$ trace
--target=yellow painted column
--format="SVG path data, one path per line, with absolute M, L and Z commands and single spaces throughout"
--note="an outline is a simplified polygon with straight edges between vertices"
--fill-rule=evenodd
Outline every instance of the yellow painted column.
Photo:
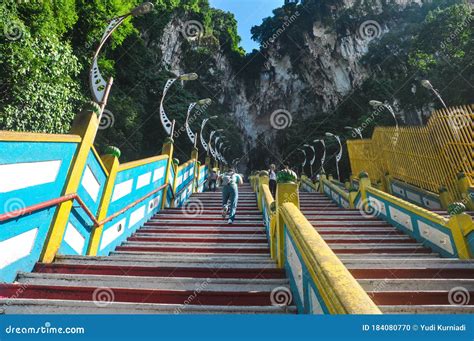
M 120 150 L 115 147 L 108 147 L 105 155 L 101 157 L 103 163 L 109 174 L 108 176 L 100 203 L 98 216 L 96 220 L 100 221 L 106 218 L 114 187 L 119 165 Z M 87 252 L 88 257 L 97 255 L 101 238 L 103 231 L 103 225 L 101 225 L 93 228 Z
M 450 196 L 448 190 L 445 186 L 441 186 L 439 189 L 439 195 L 441 207 L 445 210 L 447 210 L 450 203 Z
M 98 115 L 100 108 L 94 103 L 92 107 L 82 110 L 74 119 L 71 130 L 72 134 L 80 135 L 82 139 L 78 146 L 74 157 L 71 163 L 62 195 L 76 194 L 86 165 L 88 156 L 93 144 L 97 131 L 99 123 Z M 60 247 L 69 218 L 70 213 L 73 206 L 73 200 L 64 202 L 59 205 L 53 218 L 51 226 L 47 236 L 45 244 L 40 257 L 40 261 L 46 263 L 51 263 Z
M 175 158 L 172 161 L 172 166 L 174 169 L 174 173 L 175 175 L 174 180 L 172 184 L 172 189 L 174 194 L 176 195 L 177 181 L 178 177 L 179 165 L 179 160 Z M 174 208 L 175 206 L 176 208 L 175 200 L 178 198 L 174 198 L 176 199 L 172 201 L 170 207 Z
M 321 173 L 320 177 L 319 186 L 319 191 L 320 193 L 324 193 L 324 187 L 323 180 L 326 180 L 327 178 L 326 174 L 322 173 Z
M 468 210 L 474 210 L 474 198 L 470 197 L 469 189 L 470 185 L 469 180 L 466 176 L 464 172 L 461 172 L 457 174 L 457 185 L 460 192 L 462 196 L 463 202 Z
M 361 203 L 367 204 L 367 196 L 366 189 L 370 187 L 371 187 L 371 182 L 369 176 L 367 172 L 361 172 L 359 175 L 359 188 L 361 195 Z
M 195 147 L 193 147 L 193 149 L 191 153 L 191 160 L 194 160 L 194 174 L 193 189 L 193 193 L 196 193 L 197 191 L 199 173 L 198 154 L 198 149 Z
M 454 203 L 449 205 L 448 210 L 449 215 L 450 213 L 450 218 L 447 225 L 450 229 L 452 233 L 457 252 L 458 252 L 458 257 L 462 259 L 470 259 L 474 256 L 471 251 L 468 243 L 466 239 L 467 234 L 474 230 L 474 225 L 473 220 L 471 216 L 465 213 L 466 207 L 463 203 Z
M 257 198 L 258 204 L 258 208 L 261 213 L 263 211 L 262 202 L 262 197 L 263 193 L 262 186 L 264 184 L 269 185 L 269 179 L 268 172 L 266 171 L 261 171 L 259 174 L 258 194 Z
M 171 170 L 172 165 L 173 163 L 172 159 L 173 159 L 174 146 L 173 142 L 174 143 L 173 139 L 168 137 L 165 141 L 162 148 L 162 154 L 168 156 L 167 164 L 165 174 L 165 184 L 169 184 L 169 177 Z M 168 187 L 163 193 L 162 199 L 161 208 L 166 208 L 167 196 Z
M 388 194 L 393 194 L 391 188 L 392 188 L 391 184 L 392 184 L 393 177 L 387 172 L 383 178 L 384 182 L 384 188 L 385 192 L 390 193 Z
M 287 183 L 277 183 L 276 200 L 276 224 L 276 228 L 277 260 L 277 264 L 279 268 L 283 268 L 285 256 L 284 251 L 284 221 L 281 215 L 280 210 L 284 203 L 293 203 L 299 210 L 299 195 L 298 191 L 297 184 L 293 182 Z

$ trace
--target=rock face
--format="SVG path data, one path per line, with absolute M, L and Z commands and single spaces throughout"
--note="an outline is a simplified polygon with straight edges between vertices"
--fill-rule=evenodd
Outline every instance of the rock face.
M 315 21 L 311 32 L 300 32 L 303 36 L 303 43 L 297 47 L 297 56 L 280 52 L 285 50 L 279 45 L 278 32 L 274 33 L 277 38 L 265 44 L 261 51 L 267 61 L 260 68 L 253 82 L 246 82 L 241 75 L 241 71 L 233 68 L 227 56 L 221 50 L 213 55 L 213 67 L 207 70 L 217 84 L 209 85 L 218 90 L 214 93 L 215 99 L 228 108 L 229 112 L 239 124 L 245 139 L 253 145 L 258 135 L 264 132 L 266 139 L 271 140 L 277 130 L 272 127 L 271 121 L 272 113 L 279 110 L 289 112 L 293 119 L 329 112 L 368 77 L 370 70 L 359 61 L 367 53 L 370 42 L 389 31 L 389 24 L 372 21 L 363 22 L 355 32 L 337 33 L 333 27 L 325 26 L 323 22 Z M 181 53 L 184 38 L 180 33 L 186 21 L 179 18 L 173 18 L 166 27 L 159 47 L 162 53 L 162 61 L 172 71 L 183 71 Z M 421 5 L 421 0 L 397 0 L 391 2 L 397 4 L 401 10 L 408 5 L 415 3 Z M 373 12 L 381 12 L 383 7 L 381 0 L 376 0 L 369 3 Z M 344 0 L 342 7 L 335 10 L 347 9 L 354 6 L 355 0 Z M 299 20 L 299 15 L 288 19 L 290 23 Z

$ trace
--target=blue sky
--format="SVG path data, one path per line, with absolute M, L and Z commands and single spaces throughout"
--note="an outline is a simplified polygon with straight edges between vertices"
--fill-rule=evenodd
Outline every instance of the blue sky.
M 242 39 L 241 46 L 245 49 L 247 53 L 251 52 L 254 48 L 258 49 L 259 45 L 251 39 L 251 35 L 250 30 L 252 26 L 259 25 L 262 21 L 262 19 L 272 15 L 272 10 L 283 5 L 284 0 L 209 0 L 212 7 L 224 10 L 234 14 L 238 23 L 238 33 Z

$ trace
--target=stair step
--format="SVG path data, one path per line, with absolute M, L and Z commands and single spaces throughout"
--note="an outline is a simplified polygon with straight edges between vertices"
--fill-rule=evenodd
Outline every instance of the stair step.
M 474 279 L 462 279 L 424 278 L 395 278 L 389 279 L 386 278 L 382 279 L 359 279 L 358 282 L 367 291 L 406 291 L 404 290 L 410 291 L 441 290 L 448 291 L 456 287 L 462 287 L 467 290 L 474 291 Z
M 262 245 L 259 243 L 230 243 L 196 242 L 186 242 L 174 241 L 164 242 L 166 241 L 158 242 L 151 242 L 131 241 L 127 241 L 121 244 L 124 247 L 164 247 L 169 247 L 182 248 L 189 249 L 192 253 L 195 248 L 225 249 L 233 249 L 237 248 L 242 249 L 260 249 L 268 251 L 268 246 L 266 242 Z
M 113 287 L 126 288 L 146 289 L 169 290 L 186 290 L 191 291 L 195 290 L 220 291 L 271 291 L 281 286 L 288 287 L 290 282 L 286 279 L 271 279 L 223 278 L 198 278 L 176 277 L 152 277 L 120 276 L 112 275 L 108 276 L 100 275 L 92 275 L 52 273 L 19 273 L 16 283 L 58 286 Z
M 191 225 L 197 227 L 227 227 L 231 226 L 240 227 L 253 227 L 264 226 L 262 221 L 257 222 L 256 220 L 255 222 L 249 221 L 249 222 L 237 220 L 232 224 L 228 224 L 227 221 L 222 220 L 208 221 L 190 221 L 189 224 L 184 221 L 162 220 L 153 220 L 153 219 L 146 223 L 145 222 L 145 226 L 187 226 Z
M 57 273 L 101 275 L 118 275 L 156 277 L 182 277 L 205 278 L 260 278 L 265 279 L 286 278 L 283 270 L 269 265 L 265 268 L 255 268 L 249 267 L 235 268 L 230 268 L 222 267 L 220 263 L 213 267 L 208 264 L 204 267 L 172 267 L 154 266 L 146 264 L 148 266 L 128 265 L 122 264 L 117 261 L 115 265 L 105 264 L 99 264 L 91 262 L 87 264 L 46 264 L 38 263 L 35 267 L 35 272 L 42 273 Z
M 474 314 L 474 305 L 379 305 L 380 310 L 385 314 L 445 314 Z
M 414 267 L 410 268 L 406 267 L 394 268 L 376 268 L 364 269 L 349 267 L 347 268 L 356 279 L 397 279 L 403 278 L 407 279 L 424 278 L 437 278 L 452 279 L 456 278 L 469 279 L 474 279 L 474 269 L 450 268 L 430 268 Z
M 138 303 L 130 303 L 108 302 L 101 303 L 99 307 L 97 303 L 89 301 L 33 299 L 0 299 L 0 312 L 3 308 L 7 314 L 101 314 L 180 314 L 251 314 L 296 314 L 296 306 L 246 306 L 190 305 Z
M 114 302 L 123 302 L 146 303 L 206 305 L 266 306 L 272 305 L 271 298 L 271 292 L 267 291 L 237 292 L 239 291 L 210 291 L 202 290 L 197 295 L 195 291 L 185 290 L 157 290 L 143 289 L 121 288 L 101 288 L 74 286 L 46 286 L 34 284 L 29 284 L 27 290 L 18 290 L 23 287 L 19 284 L 0 284 L 0 297 L 6 298 L 14 296 L 21 298 L 28 298 L 32 299 L 36 298 L 62 300 L 87 300 L 92 301 L 94 296 L 101 292 L 112 294 Z M 191 301 L 190 297 L 195 297 Z
M 119 246 L 115 249 L 118 251 L 130 251 L 153 252 L 171 252 L 169 253 L 177 252 L 206 253 L 215 254 L 220 253 L 239 254 L 243 253 L 256 254 L 268 254 L 269 252 L 268 247 L 264 248 L 252 247 L 254 248 L 242 248 L 238 247 L 230 248 L 206 247 L 186 246 L 188 247 L 182 246 L 177 247 L 169 246 L 128 246 Z
M 266 233 L 263 227 L 248 228 L 246 227 L 242 228 L 224 227 L 226 228 L 202 227 L 162 227 L 158 226 L 152 227 L 144 226 L 137 231 L 137 233 L 144 234 L 160 234 L 164 233 L 185 234 L 193 233 L 200 234 L 238 234 L 249 235 L 247 234 L 255 235 L 260 234 L 265 235 Z
M 205 241 L 207 239 L 214 241 L 221 240 L 225 241 L 234 240 L 241 240 L 241 242 L 249 242 L 260 241 L 267 242 L 267 239 L 264 233 L 247 234 L 237 233 L 211 233 L 207 231 L 203 231 L 200 233 L 193 232 L 189 233 L 178 233 L 169 231 L 171 232 L 159 233 L 155 233 L 137 232 L 133 234 L 131 238 L 143 239 L 144 238 L 152 238 L 156 239 L 161 238 L 184 239 L 201 239 Z
M 450 295 L 448 290 L 434 290 L 412 291 L 369 291 L 367 292 L 376 305 L 452 305 L 449 299 Z M 466 305 L 474 305 L 474 291 L 470 291 L 467 295 L 467 300 Z
M 185 243 L 183 242 L 200 244 L 205 243 L 214 243 L 236 244 L 240 243 L 263 244 L 267 244 L 266 238 L 249 238 L 235 237 L 231 238 L 227 237 L 216 238 L 208 237 L 204 237 L 197 235 L 193 235 L 193 237 L 185 236 L 187 237 L 182 237 L 174 235 L 167 235 L 166 237 L 162 236 L 158 237 L 149 237 L 137 236 L 129 237 L 126 241 L 141 242 L 176 242 Z

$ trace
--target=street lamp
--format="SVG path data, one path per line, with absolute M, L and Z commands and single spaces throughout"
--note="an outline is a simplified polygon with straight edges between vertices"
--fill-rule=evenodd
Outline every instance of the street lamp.
M 422 86 L 432 91 L 436 96 L 442 104 L 443 105 L 446 110 L 447 108 L 447 106 L 441 96 L 439 92 L 433 86 L 430 82 L 429 80 L 422 80 L 421 82 Z
M 334 137 L 337 141 L 339 145 L 339 151 L 337 155 L 336 156 L 336 167 L 338 180 L 340 181 L 339 163 L 339 162 L 342 158 L 342 144 L 339 136 L 335 135 L 331 133 L 326 132 L 325 135 L 328 137 Z
M 94 54 L 92 64 L 89 73 L 89 84 L 94 101 L 100 105 L 100 112 L 99 119 L 103 113 L 113 81 L 112 76 L 107 83 L 103 78 L 98 65 L 98 57 L 101 50 L 107 40 L 118 27 L 123 23 L 125 19 L 131 16 L 137 17 L 148 13 L 153 10 L 154 6 L 151 2 L 146 2 L 137 6 L 130 12 L 124 15 L 114 18 L 110 20 L 106 29 L 102 36 L 99 45 Z
M 191 129 L 189 124 L 189 120 L 190 114 L 192 111 L 196 106 L 196 105 L 203 106 L 208 106 L 212 103 L 212 99 L 206 98 L 208 99 L 203 99 L 196 102 L 190 104 L 188 108 L 185 124 L 185 129 L 186 127 L 187 134 L 192 144 L 196 147 L 197 143 L 197 137 L 195 134 Z
M 355 132 L 362 140 L 363 138 L 362 132 L 360 128 L 356 128 L 349 126 L 345 126 L 347 127 L 344 127 L 345 129 Z
M 304 168 L 306 164 L 307 155 L 305 150 L 301 148 L 298 148 L 297 150 L 302 152 L 304 155 L 304 160 L 302 164 L 302 173 L 304 173 Z
M 326 155 L 326 145 L 324 139 L 317 139 L 312 141 L 315 143 L 319 143 L 318 142 L 322 143 L 323 147 L 323 155 L 321 159 L 321 170 L 324 174 L 325 173 L 324 166 Z
M 383 103 L 379 101 L 374 100 L 370 100 L 372 101 L 369 101 L 369 104 L 376 109 L 383 108 L 387 109 L 391 114 L 395 121 L 396 128 L 398 128 L 398 121 L 396 117 L 396 115 L 392 107 L 387 103 Z
M 211 116 L 211 117 L 203 119 L 201 126 L 200 133 L 200 138 L 202 146 L 209 156 L 208 145 L 203 137 L 203 133 L 206 125 L 209 120 L 216 119 L 219 117 L 217 116 Z
M 214 158 L 216 158 L 216 155 L 213 149 L 212 148 L 211 144 L 213 136 L 217 133 L 219 133 L 223 131 L 223 129 L 219 129 L 212 131 L 210 135 L 209 140 L 207 151 L 207 155 L 209 155 L 209 151 L 211 153 Z
M 187 74 L 182 74 L 175 78 L 168 79 L 163 90 L 163 94 L 160 103 L 160 118 L 162 125 L 166 132 L 171 138 L 172 134 L 172 123 L 169 119 L 165 112 L 163 104 L 164 104 L 164 100 L 167 93 L 170 88 L 175 82 L 179 80 L 184 81 L 189 81 L 196 80 L 199 76 L 195 73 L 189 73 Z
M 311 179 L 313 176 L 313 165 L 315 161 L 316 154 L 315 149 L 312 145 L 306 144 L 303 145 L 303 146 L 311 149 L 313 153 L 313 157 L 310 162 L 310 171 Z

